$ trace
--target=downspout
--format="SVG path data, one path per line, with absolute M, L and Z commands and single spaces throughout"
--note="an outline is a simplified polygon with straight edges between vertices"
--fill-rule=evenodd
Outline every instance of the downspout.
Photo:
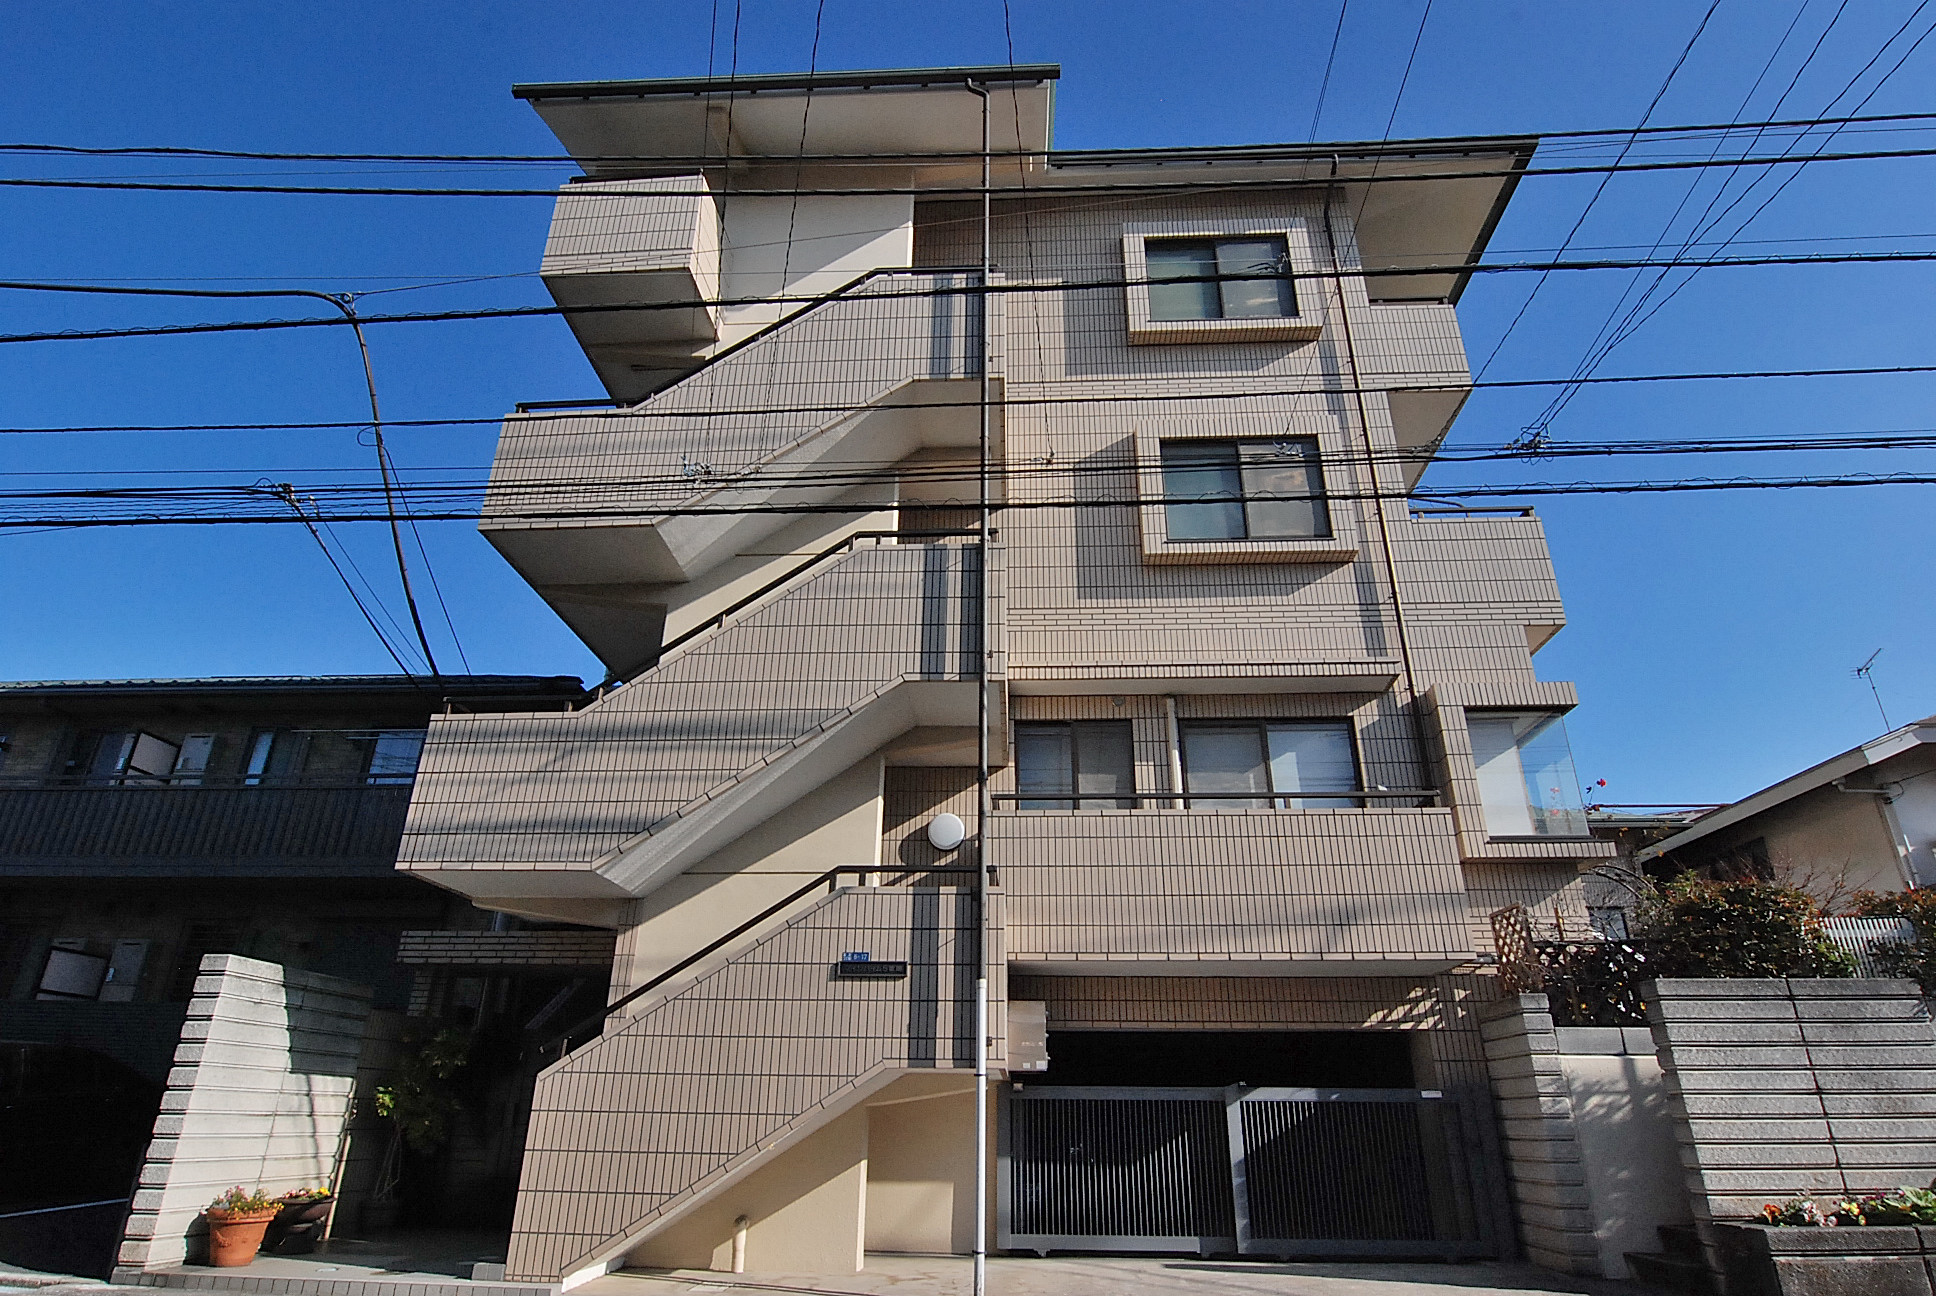
M 988 974 L 990 865 L 988 845 L 991 816 L 989 706 L 991 636 L 990 596 L 991 550 L 990 467 L 991 431 L 991 238 L 990 91 L 969 79 L 963 85 L 981 100 L 981 164 L 980 329 L 978 475 L 979 535 L 977 717 L 977 909 L 975 1037 L 975 1183 L 972 1296 L 985 1296 L 987 1262 L 989 1038 L 990 1023 Z
M 1377 521 L 1384 567 L 1391 592 L 1395 631 L 1419 763 L 1420 785 L 1439 789 L 1439 781 L 1434 777 L 1431 751 L 1420 704 L 1415 671 L 1383 489 L 1369 427 L 1368 408 L 1357 358 L 1332 212 L 1334 186 L 1326 190 L 1323 199 L 1323 219 L 1345 349 L 1371 487 L 1371 502 Z M 1335 182 L 1339 162 L 1334 154 L 1331 160 L 1331 175 Z
M 1175 695 L 1165 695 L 1163 700 L 1171 789 L 1173 793 L 1172 807 L 1179 810 L 1188 807 L 1184 794 L 1183 771 L 1180 744 L 1180 728 L 1177 715 Z

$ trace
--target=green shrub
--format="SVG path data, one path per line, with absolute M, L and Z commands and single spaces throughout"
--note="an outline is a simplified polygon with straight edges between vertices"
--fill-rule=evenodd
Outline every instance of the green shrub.
M 1774 883 L 1750 880 L 1710 881 L 1688 872 L 1658 888 L 1642 905 L 1636 937 L 1653 943 L 1656 975 L 1670 977 L 1850 977 L 1857 971 L 1854 960 L 1827 936 L 1818 904 L 1802 890 Z
M 1911 927 L 1910 939 L 1876 942 L 1871 948 L 1871 956 L 1879 969 L 1888 975 L 1917 980 L 1926 995 L 1936 995 L 1936 889 L 1919 888 L 1904 892 L 1882 894 L 1863 892 L 1856 897 L 1855 911 L 1862 916 L 1905 919 Z

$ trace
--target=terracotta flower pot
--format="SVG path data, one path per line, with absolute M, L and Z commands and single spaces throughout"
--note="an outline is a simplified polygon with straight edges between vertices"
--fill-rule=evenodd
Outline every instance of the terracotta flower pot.
M 261 1210 L 244 1212 L 213 1210 L 206 1211 L 209 1227 L 209 1262 L 216 1267 L 238 1267 L 248 1265 L 256 1255 L 268 1226 L 279 1212 L 280 1206 L 272 1206 Z

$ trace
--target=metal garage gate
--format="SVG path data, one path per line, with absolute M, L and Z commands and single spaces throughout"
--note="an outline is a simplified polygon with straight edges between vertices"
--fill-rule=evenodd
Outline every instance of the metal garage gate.
M 1379 1089 L 1020 1087 L 1010 1090 L 1002 1107 L 998 1170 L 998 1246 L 1010 1250 L 1163 1251 L 1293 1258 L 1362 1257 L 1458 1258 L 1498 1254 L 1475 1184 L 1476 1167 L 1457 1101 L 1434 1091 Z

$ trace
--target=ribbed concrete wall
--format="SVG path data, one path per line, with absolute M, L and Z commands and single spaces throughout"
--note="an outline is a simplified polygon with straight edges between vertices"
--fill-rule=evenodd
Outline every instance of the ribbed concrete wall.
M 1441 810 L 1344 810 L 1287 814 L 1264 810 L 1148 810 L 1135 811 L 1031 811 L 996 815 L 988 833 L 1010 900 L 1010 956 L 1021 963 L 1174 962 L 1200 970 L 1204 962 L 1347 964 L 1374 976 L 1379 963 L 1429 963 L 1435 970 L 1473 957 L 1466 902 L 1449 812 Z
M 138 1271 L 175 1265 L 205 1246 L 206 1226 L 200 1211 L 219 1193 L 237 1183 L 273 1194 L 329 1182 L 348 1112 L 370 1010 L 368 988 L 320 974 L 288 971 L 278 965 L 226 954 L 210 954 L 203 961 L 119 1255 L 120 1266 Z
M 501 434 L 484 505 L 483 530 L 532 525 L 583 527 L 583 520 L 535 524 L 517 520 L 516 514 L 556 512 L 568 519 L 590 512 L 615 522 L 649 518 L 665 507 L 700 503 L 726 486 L 751 487 L 733 480 L 913 381 L 966 378 L 979 372 L 978 305 L 973 295 L 921 295 L 971 282 L 962 275 L 905 274 L 876 277 L 845 297 L 801 314 L 634 408 L 607 414 L 523 415 L 507 419 Z
M 1583 1153 L 1577 1136 L 1576 1119 L 1549 1004 L 1544 995 L 1522 995 L 1501 1000 L 1483 1010 L 1481 1030 L 1522 1247 L 1532 1263 L 1563 1273 L 1599 1276 L 1601 1268 Z
M 729 1178 L 755 1166 L 907 1070 L 973 1069 L 975 902 L 959 890 L 863 888 L 841 891 L 773 935 L 678 986 L 538 1078 L 508 1261 L 513 1278 L 553 1282 L 610 1258 Z M 845 951 L 909 963 L 905 980 L 837 979 L 833 968 Z
M 1645 997 L 1681 1151 L 1687 1193 L 1697 1223 L 1751 1217 L 1766 1203 L 1805 1193 L 1826 1197 L 1929 1184 L 1936 1171 L 1936 1027 L 1916 985 L 1908 981 L 1845 979 L 1663 979 Z
M 636 681 L 579 712 L 541 715 L 454 715 L 433 717 L 398 864 L 411 871 L 580 872 L 592 870 L 634 841 L 683 815 L 703 813 L 743 776 L 755 776 L 854 717 L 905 682 L 973 680 L 979 664 L 975 604 L 979 553 L 966 545 L 909 545 L 857 549 L 831 562 L 777 599 L 741 614 Z M 501 890 L 514 895 L 524 883 L 506 877 Z

